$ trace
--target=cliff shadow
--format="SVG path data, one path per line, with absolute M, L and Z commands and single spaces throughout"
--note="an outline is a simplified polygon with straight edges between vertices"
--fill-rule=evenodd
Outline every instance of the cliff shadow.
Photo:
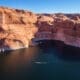
M 67 45 L 63 45 L 65 46 L 63 47 L 61 52 L 59 53 L 62 54 L 58 57 L 60 58 L 67 61 L 80 61 L 80 48 L 72 46 Z M 60 51 L 59 48 L 58 50 Z
M 40 39 L 38 39 L 36 41 L 37 42 L 39 47 L 44 48 L 44 53 L 47 53 L 45 51 L 49 50 L 49 48 L 53 48 L 53 51 L 54 49 L 58 52 L 55 53 L 52 52 L 51 54 L 53 54 L 59 58 L 63 60 L 67 60 L 67 61 L 80 61 L 80 48 L 79 47 L 69 46 L 69 45 L 67 45 L 63 41 L 59 41 L 59 40 L 53 40 L 49 38 L 49 40 L 48 39 L 49 36 L 46 35 L 47 33 L 44 33 L 44 31 L 50 31 L 52 34 L 50 36 L 52 36 L 52 35 L 55 31 L 52 29 L 53 25 L 50 25 L 48 24 L 45 21 L 44 22 L 41 22 L 41 23 L 39 22 L 36 23 L 37 26 L 38 28 L 38 31 L 35 33 L 35 38 L 40 36 Z M 44 26 L 46 26 L 46 28 L 44 27 L 44 28 L 40 28 Z M 41 37 L 47 37 L 42 39 L 42 40 Z M 46 28 L 48 28 L 46 29 Z M 38 35 L 38 34 L 40 34 Z M 41 35 L 40 35 L 41 34 Z M 49 53 L 50 54 L 50 53 Z

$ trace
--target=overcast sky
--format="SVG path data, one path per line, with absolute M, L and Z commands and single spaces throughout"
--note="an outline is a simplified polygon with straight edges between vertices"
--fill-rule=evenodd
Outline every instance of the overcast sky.
M 0 6 L 4 6 L 8 7 L 17 8 L 29 10 L 37 13 L 80 13 L 80 0 L 0 0 Z

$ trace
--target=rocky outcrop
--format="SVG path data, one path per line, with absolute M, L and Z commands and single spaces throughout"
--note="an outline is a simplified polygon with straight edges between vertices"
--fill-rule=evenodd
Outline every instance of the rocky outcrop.
M 22 48 L 29 47 L 29 45 L 34 45 L 34 44 L 37 40 L 41 40 L 45 39 L 50 40 L 58 40 L 62 41 L 66 44 L 78 47 L 80 47 L 80 14 L 60 14 L 62 13 L 54 14 L 35 14 L 31 12 L 22 10 L 6 8 L 2 7 L 0 7 L 0 50 L 4 51 L 5 50 L 9 50 L 18 49 Z
M 34 35 L 37 30 L 36 26 L 34 24 L 37 20 L 37 16 L 31 12 L 26 11 L 22 10 L 13 9 L 5 8 L 1 7 L 0 10 L 0 49 L 4 51 L 5 50 L 10 50 L 17 49 L 21 48 L 28 47 L 30 42 L 33 37 L 34 39 Z

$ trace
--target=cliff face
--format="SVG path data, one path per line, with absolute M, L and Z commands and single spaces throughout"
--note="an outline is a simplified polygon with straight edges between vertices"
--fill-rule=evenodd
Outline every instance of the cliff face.
M 30 47 L 28 46 L 34 44 L 34 41 L 45 39 L 54 40 L 58 40 L 62 41 L 66 44 L 74 46 L 80 47 L 80 15 L 78 14 L 35 14 L 31 12 L 22 10 L 14 9 L 12 9 L 0 7 L 0 49 L 3 50 L 20 49 L 18 48 Z
M 10 49 L 17 49 L 21 48 L 28 47 L 30 42 L 33 37 L 34 39 L 34 35 L 37 30 L 36 26 L 34 24 L 37 20 L 37 16 L 31 12 L 26 11 L 22 10 L 12 9 L 4 8 L 0 8 L 0 47 L 2 50 L 5 49 L 9 50 Z

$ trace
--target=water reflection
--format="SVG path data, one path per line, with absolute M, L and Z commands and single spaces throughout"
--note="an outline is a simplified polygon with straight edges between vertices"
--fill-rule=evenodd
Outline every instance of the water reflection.
M 2 64 L 1 64 L 3 66 L 3 69 L 5 72 L 8 72 L 9 71 L 10 72 L 11 71 L 11 72 L 16 72 L 16 71 L 18 68 L 24 67 L 24 65 L 25 65 L 25 67 L 29 67 L 30 68 L 33 59 L 37 56 L 38 47 L 30 47 L 29 49 L 16 50 L 16 51 L 12 51 L 12 52 L 10 52 L 10 54 L 7 55 L 0 56 L 2 61 Z M 26 65 L 25 64 L 26 64 Z
M 80 53 L 80 49 L 78 48 L 73 47 L 65 45 L 64 44 L 59 42 L 55 42 L 55 45 L 54 43 L 48 46 L 45 45 L 43 46 L 39 46 L 31 47 L 27 49 L 18 50 L 10 52 L 4 53 L 4 55 L 0 55 L 0 73 L 1 73 L 0 77 L 4 77 L 1 79 L 0 80 L 51 80 L 52 77 L 52 80 L 59 80 L 59 79 L 63 80 L 67 79 L 68 80 L 75 80 L 79 78 L 79 80 L 80 80 Z M 48 45 L 48 43 L 46 44 Z

